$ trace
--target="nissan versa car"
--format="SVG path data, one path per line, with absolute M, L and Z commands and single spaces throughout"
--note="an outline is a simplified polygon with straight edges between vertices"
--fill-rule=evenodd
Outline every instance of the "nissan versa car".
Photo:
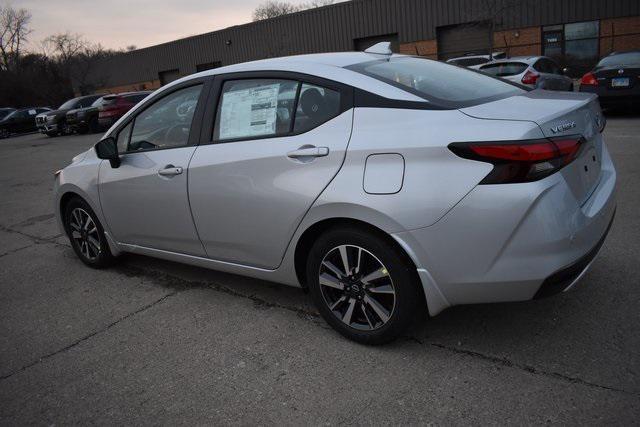
M 601 133 L 605 124 L 595 95 L 530 90 L 484 74 L 427 59 L 391 54 L 386 43 L 362 52 L 319 54 L 257 61 L 210 70 L 177 80 L 153 93 L 115 123 L 96 146 L 77 156 L 55 179 L 55 212 L 78 257 L 90 267 L 106 267 L 121 252 L 132 252 L 306 288 L 326 321 L 345 336 L 363 343 L 384 343 L 398 336 L 426 309 L 431 316 L 457 304 L 530 300 L 570 289 L 587 269 L 602 245 L 614 217 L 616 173 Z

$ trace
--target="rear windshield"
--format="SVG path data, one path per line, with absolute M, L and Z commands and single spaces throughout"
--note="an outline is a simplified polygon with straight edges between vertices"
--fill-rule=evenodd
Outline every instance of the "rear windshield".
M 387 60 L 379 60 L 351 65 L 346 68 L 374 78 L 414 94 L 423 98 L 440 108 L 457 109 L 492 101 L 523 93 L 525 89 L 501 80 L 467 69 L 436 61 L 414 57 L 398 57 Z
M 62 110 L 63 109 L 69 109 L 74 108 L 74 107 L 79 100 L 81 98 L 75 98 L 70 100 L 69 100 L 62 104 L 58 109 Z
M 620 66 L 627 66 L 629 65 L 640 66 L 640 52 L 628 52 L 609 56 L 602 59 L 597 65 L 597 67 Z
M 125 97 L 129 102 L 133 103 L 137 103 L 143 99 L 149 94 L 146 93 L 141 94 L 129 95 L 125 96 Z
M 448 63 L 452 63 L 453 64 L 463 66 L 471 66 L 483 64 L 489 61 L 489 59 L 487 58 L 483 58 L 479 57 L 481 58 L 464 58 L 452 60 L 448 61 Z
M 482 72 L 498 77 L 511 76 L 520 74 L 525 71 L 528 65 L 524 63 L 514 62 L 507 62 L 503 63 L 497 63 L 485 65 L 480 68 Z

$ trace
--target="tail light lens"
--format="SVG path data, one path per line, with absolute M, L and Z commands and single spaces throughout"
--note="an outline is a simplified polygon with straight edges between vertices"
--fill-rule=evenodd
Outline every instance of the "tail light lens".
M 598 86 L 598 82 L 594 74 L 590 72 L 587 72 L 581 79 L 581 85 L 590 86 Z
M 557 138 L 534 140 L 499 142 L 487 142 L 453 143 L 449 145 L 449 149 L 460 157 L 468 159 L 486 162 L 493 164 L 494 168 L 479 184 L 499 184 L 532 182 L 548 176 L 556 172 L 573 161 L 577 156 L 584 140 L 581 136 L 570 136 Z
M 540 75 L 530 70 L 527 70 L 527 71 L 521 80 L 523 84 L 530 84 L 535 85 Z

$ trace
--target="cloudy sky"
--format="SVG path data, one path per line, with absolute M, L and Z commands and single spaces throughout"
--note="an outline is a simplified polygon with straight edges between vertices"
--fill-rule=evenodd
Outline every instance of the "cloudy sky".
M 15 8 L 27 8 L 33 15 L 31 26 L 34 30 L 30 37 L 29 45 L 31 49 L 38 50 L 42 40 L 51 34 L 68 31 L 82 34 L 89 40 L 100 43 L 107 48 L 123 48 L 130 45 L 143 47 L 245 23 L 251 21 L 252 10 L 263 0 L 8 0 L 0 0 L 0 3 L 8 3 Z M 290 0 L 291 3 L 300 4 L 305 0 Z

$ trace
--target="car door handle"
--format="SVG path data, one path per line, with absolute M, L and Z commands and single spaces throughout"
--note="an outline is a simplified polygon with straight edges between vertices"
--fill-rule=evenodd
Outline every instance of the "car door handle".
M 158 171 L 158 174 L 162 176 L 168 177 L 177 175 L 182 174 L 184 168 L 180 167 L 175 167 L 171 165 L 169 165 L 166 167 Z
M 316 157 L 323 157 L 329 154 L 329 147 L 311 147 L 302 147 L 296 150 L 287 153 L 287 157 L 295 159 L 301 158 Z

